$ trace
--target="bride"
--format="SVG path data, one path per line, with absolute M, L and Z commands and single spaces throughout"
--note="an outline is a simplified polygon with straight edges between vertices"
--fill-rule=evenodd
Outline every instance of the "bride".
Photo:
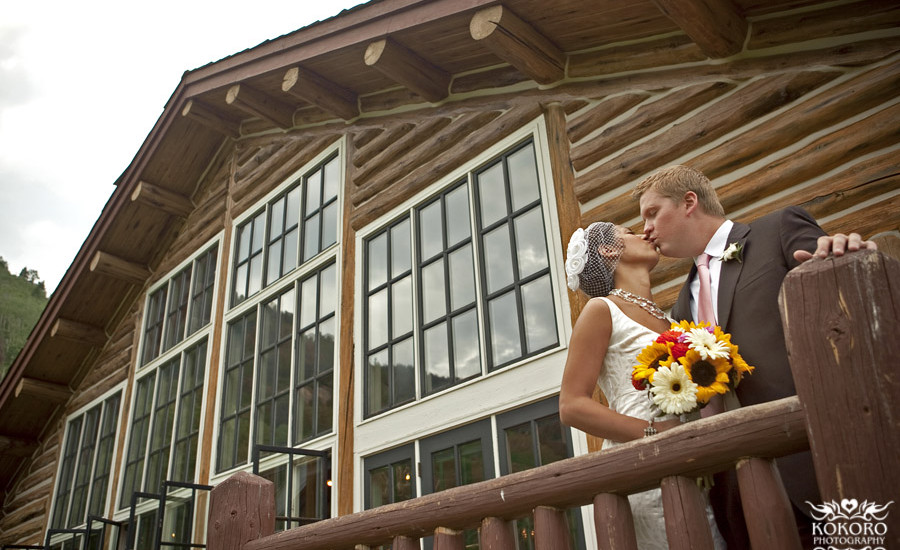
M 671 326 L 668 317 L 652 300 L 650 272 L 658 262 L 659 255 L 654 246 L 626 228 L 605 222 L 595 222 L 585 230 L 578 229 L 569 243 L 566 267 L 569 287 L 574 291 L 580 289 L 591 297 L 581 313 L 573 329 L 559 397 L 560 417 L 563 423 L 604 439 L 603 449 L 672 428 L 680 423 L 678 418 L 669 416 L 653 420 L 647 392 L 635 389 L 631 383 L 632 369 L 641 350 Z M 641 550 L 667 548 L 660 489 L 629 495 L 638 546 Z M 726 545 L 715 525 L 712 511 L 708 506 L 707 511 L 717 549 Z M 600 386 L 609 403 L 608 408 L 592 398 L 596 384 Z

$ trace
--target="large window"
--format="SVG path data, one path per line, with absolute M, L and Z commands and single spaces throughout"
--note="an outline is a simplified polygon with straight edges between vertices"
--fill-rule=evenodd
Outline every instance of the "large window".
M 226 314 L 222 371 L 222 385 L 217 414 L 218 429 L 215 468 L 217 473 L 249 465 L 255 446 L 289 449 L 333 433 L 335 363 L 338 291 L 337 250 L 341 178 L 339 153 L 324 154 L 322 160 L 300 171 L 235 225 L 230 311 Z M 284 452 L 282 458 L 265 460 L 263 471 L 293 472 Z
M 489 162 L 437 195 L 419 204 L 364 240 L 364 410 L 367 417 L 439 391 L 555 347 L 559 342 L 539 176 L 533 141 L 527 141 Z
M 333 156 L 292 183 L 282 192 L 237 227 L 231 294 L 231 305 L 235 306 L 262 290 L 336 242 L 337 238 L 340 174 L 338 156 Z
M 85 526 L 88 516 L 104 516 L 107 511 L 111 465 L 115 446 L 121 398 L 121 389 L 91 406 L 87 410 L 68 419 L 63 444 L 50 524 L 50 529 L 73 529 Z
M 135 378 L 127 445 L 118 504 L 119 509 L 129 508 L 134 492 L 158 494 L 163 490 L 164 482 L 190 483 L 196 481 L 196 474 L 205 377 L 207 370 L 212 308 L 214 300 L 218 254 L 218 243 L 207 248 L 176 270 L 148 295 L 141 351 L 142 364 Z
M 337 268 L 333 262 L 315 270 L 236 317 L 228 325 L 221 406 L 217 470 L 222 471 L 248 463 L 251 441 L 259 445 L 282 446 L 296 445 L 332 431 L 333 414 L 337 288 Z

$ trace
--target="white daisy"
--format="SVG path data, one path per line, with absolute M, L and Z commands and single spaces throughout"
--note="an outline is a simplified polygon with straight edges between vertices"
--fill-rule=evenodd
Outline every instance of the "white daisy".
M 694 328 L 685 334 L 685 338 L 691 348 L 697 351 L 704 360 L 712 359 L 727 358 L 730 356 L 730 348 L 726 343 L 718 340 L 715 335 L 706 328 Z
M 691 379 L 682 365 L 677 363 L 669 367 L 660 367 L 653 377 L 650 390 L 653 401 L 661 411 L 667 414 L 679 415 L 694 410 L 697 406 L 696 398 L 698 387 Z

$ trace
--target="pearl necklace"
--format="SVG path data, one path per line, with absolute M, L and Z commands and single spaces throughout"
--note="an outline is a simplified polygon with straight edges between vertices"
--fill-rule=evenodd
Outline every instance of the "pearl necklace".
M 634 304 L 646 311 L 655 318 L 663 320 L 668 318 L 664 311 L 655 304 L 654 302 L 643 297 L 632 293 L 619 288 L 614 288 L 608 294 L 616 296 L 623 300 Z

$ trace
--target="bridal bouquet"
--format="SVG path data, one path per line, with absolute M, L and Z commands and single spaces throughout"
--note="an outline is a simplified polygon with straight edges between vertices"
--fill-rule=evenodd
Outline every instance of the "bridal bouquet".
M 731 335 L 723 332 L 719 326 L 711 326 L 706 323 L 696 324 L 686 321 L 678 323 L 673 322 L 669 330 L 662 333 L 654 342 L 643 349 L 637 357 L 638 364 L 633 368 L 632 383 L 637 390 L 648 390 L 649 397 L 661 413 L 676 415 L 691 413 L 703 407 L 715 394 L 724 394 L 736 387 L 746 373 L 751 373 L 754 368 L 746 363 L 738 352 L 738 347 L 730 342 Z

